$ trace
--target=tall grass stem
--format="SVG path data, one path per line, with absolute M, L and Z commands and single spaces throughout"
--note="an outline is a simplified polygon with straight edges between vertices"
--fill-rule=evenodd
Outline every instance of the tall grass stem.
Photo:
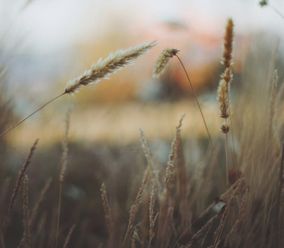
M 177 54 L 175 55 L 179 62 L 185 74 L 191 89 L 193 95 L 196 103 L 198 107 L 200 113 L 206 130 L 208 137 L 209 141 L 212 147 L 213 143 L 212 140 L 207 123 L 201 107 L 200 103 L 196 94 L 194 88 L 184 64 L 179 56 Z

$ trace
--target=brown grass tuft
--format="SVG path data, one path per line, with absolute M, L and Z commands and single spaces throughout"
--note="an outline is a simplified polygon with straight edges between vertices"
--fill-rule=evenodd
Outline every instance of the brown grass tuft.
M 111 242 L 114 234 L 114 222 L 112 213 L 110 205 L 108 200 L 106 188 L 104 183 L 103 182 L 100 189 L 101 195 L 101 199 L 104 212 L 105 219 L 109 236 L 109 239 Z

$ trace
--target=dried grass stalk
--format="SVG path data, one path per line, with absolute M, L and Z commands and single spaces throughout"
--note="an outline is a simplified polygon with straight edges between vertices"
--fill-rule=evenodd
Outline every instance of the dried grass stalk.
M 62 143 L 62 154 L 60 167 L 59 180 L 59 192 L 58 196 L 57 215 L 55 240 L 55 248 L 57 248 L 59 235 L 60 223 L 61 208 L 62 196 L 63 187 L 65 176 L 68 160 L 68 138 L 70 126 L 70 111 L 68 111 L 66 115 L 65 124 L 65 132 L 64 139 Z
M 63 248 L 67 248 L 70 241 L 72 235 L 75 229 L 76 225 L 74 224 L 73 224 L 70 229 L 67 235 L 63 245 Z
M 123 50 L 119 50 L 113 53 L 109 54 L 109 56 L 104 59 L 99 59 L 97 63 L 92 66 L 89 70 L 85 71 L 85 73 L 77 78 L 69 82 L 69 86 L 66 87 L 65 92 L 68 94 L 76 92 L 82 86 L 86 86 L 92 83 L 96 83 L 121 69 L 135 59 L 143 54 L 151 48 L 156 45 L 156 42 L 148 42 L 137 46 L 131 47 L 127 49 Z
M 22 196 L 23 208 L 23 222 L 24 230 L 22 239 L 19 246 L 20 247 L 28 248 L 31 247 L 31 236 L 30 229 L 29 210 L 29 200 L 28 191 L 29 193 L 28 182 L 29 184 L 28 176 L 25 174 L 23 178 Z
M 24 177 L 25 174 L 27 170 L 29 165 L 30 165 L 32 157 L 36 149 L 39 139 L 36 139 L 30 150 L 29 154 L 20 171 L 18 175 L 18 177 L 14 188 L 13 191 L 10 202 L 8 212 L 10 213 L 11 209 L 12 210 L 15 199 L 22 184 Z
M 149 238 L 148 247 L 150 248 L 153 240 L 155 236 L 155 229 L 154 231 L 155 226 L 155 222 L 156 220 L 154 214 L 155 214 L 154 210 L 155 206 L 156 194 L 156 185 L 155 180 L 152 180 L 152 186 L 150 194 L 149 207 L 149 234 L 148 232 Z
M 204 236 L 211 228 L 211 227 L 215 225 L 215 223 L 219 221 L 220 217 L 220 215 L 218 214 L 216 214 L 207 221 L 196 233 L 194 233 L 187 247 L 189 248 L 196 247 L 198 246 L 195 246 L 197 242 L 201 240 Z
M 277 92 L 279 76 L 278 75 L 278 71 L 276 70 L 274 70 L 271 83 L 270 92 L 270 104 L 269 117 L 268 122 L 269 120 L 268 133 L 269 137 L 272 137 L 275 120 L 276 116 L 275 115 L 277 110 L 276 107 Z
M 103 207 L 105 219 L 110 239 L 111 240 L 113 235 L 113 231 L 114 223 L 111 208 L 108 200 L 106 188 L 104 183 L 102 183 L 100 191 L 101 193 L 101 199 Z
M 234 234 L 240 231 L 241 227 L 241 224 L 245 223 L 246 219 L 247 210 L 249 197 L 248 190 L 248 188 L 246 188 L 243 195 L 241 196 L 240 205 L 239 209 L 238 216 L 229 233 L 226 235 L 225 240 L 225 244 L 228 244 L 229 246 L 230 239 L 233 235 Z
M 200 113 L 206 130 L 210 144 L 212 145 L 212 141 L 208 126 L 200 104 L 192 83 L 190 79 L 189 74 L 186 69 L 184 64 L 181 59 L 178 55 L 179 50 L 173 48 L 169 48 L 164 50 L 163 50 L 158 59 L 154 67 L 153 74 L 153 78 L 158 78 L 164 71 L 170 59 L 175 56 L 179 62 L 185 74 L 189 84 L 191 90 L 195 100 Z
M 185 116 L 184 114 L 179 121 L 179 123 L 177 127 L 176 128 L 176 133 L 175 137 L 174 144 L 173 144 L 175 152 L 174 153 L 174 161 L 176 165 L 177 171 L 177 193 L 180 200 L 186 199 L 187 195 L 187 191 L 188 187 L 187 183 L 188 183 L 187 177 L 187 173 L 183 149 L 183 144 L 181 135 L 181 131 L 183 120 Z
M 164 191 L 160 198 L 159 207 L 158 225 L 157 232 L 157 242 L 161 242 L 161 247 L 167 247 L 168 242 L 170 241 L 171 235 L 174 235 L 173 216 L 175 212 L 175 217 L 178 221 L 178 228 L 182 229 L 190 219 L 188 215 L 190 207 L 186 204 L 187 198 L 186 199 L 187 191 L 187 179 L 184 158 L 182 143 L 180 134 L 184 115 L 180 119 L 178 126 L 176 128 L 176 134 L 174 139 L 171 145 L 171 149 L 164 177 Z
M 161 187 L 159 179 L 158 170 L 155 162 L 156 162 L 153 156 L 151 151 L 150 146 L 144 133 L 142 129 L 140 129 L 140 143 L 145 157 L 147 162 L 147 166 L 148 166 L 151 173 L 153 177 L 151 178 L 153 185 L 154 183 L 156 188 L 157 186 L 157 189 L 160 189 Z
M 128 239 L 128 238 L 132 236 L 132 234 L 134 226 L 134 222 L 140 206 L 142 201 L 143 194 L 145 190 L 150 177 L 151 173 L 150 167 L 148 166 L 145 171 L 143 177 L 142 181 L 137 193 L 135 200 L 130 209 L 129 213 L 129 217 L 128 224 L 125 235 L 123 241 L 123 246 L 124 246 Z
M 70 111 L 68 111 L 66 115 L 65 124 L 65 131 L 64 138 L 62 144 L 62 151 L 61 164 L 59 180 L 61 184 L 62 182 L 63 184 L 66 171 L 68 160 L 68 138 L 70 126 Z
M 204 115 L 201 105 L 199 101 L 196 93 L 195 92 L 195 88 L 194 90 L 193 83 L 191 81 L 189 74 L 186 69 L 184 64 L 179 56 L 177 54 L 175 55 L 179 62 L 185 74 L 189 85 L 195 100 L 196 104 L 201 115 L 204 126 L 206 130 L 209 141 L 212 147 L 213 145 L 213 144 L 210 132 L 208 127 L 207 122 Z
M 148 143 L 144 133 L 142 129 L 140 129 L 140 141 L 143 152 L 145 157 L 147 161 L 148 167 L 149 165 L 152 170 L 154 165 L 153 162 L 153 157 L 151 152 L 150 147 Z
M 166 48 L 168 49 L 164 49 L 158 58 L 155 64 L 153 72 L 153 77 L 155 78 L 159 78 L 163 72 L 164 72 L 167 65 L 170 59 L 174 56 L 179 52 L 179 50 L 171 48 Z
M 279 172 L 278 180 L 279 179 L 277 187 L 277 194 L 275 210 L 276 210 L 275 216 L 276 220 L 275 222 L 276 230 L 275 241 L 277 245 L 277 246 L 274 247 L 278 247 L 278 245 L 281 239 L 281 230 L 283 230 L 283 225 L 281 219 L 283 219 L 282 217 L 283 211 L 281 206 L 283 206 L 284 198 L 284 143 L 282 143 L 281 158 Z
M 44 247 L 43 242 L 46 246 L 46 233 L 45 235 L 46 226 L 48 218 L 47 217 L 47 213 L 43 213 L 40 217 L 39 220 L 36 231 L 35 231 L 34 235 L 36 235 L 37 239 L 37 246 L 35 247 Z
M 181 129 L 183 120 L 185 116 L 184 114 L 180 119 L 179 124 L 176 128 L 176 134 L 171 146 L 171 151 L 169 156 L 168 165 L 166 171 L 165 180 L 166 188 L 169 194 L 173 195 L 176 194 L 185 196 L 186 174 L 186 173 L 183 150 L 181 136 Z
M 174 143 L 172 143 L 172 145 L 171 152 L 169 156 L 169 160 L 167 166 L 165 174 L 165 180 L 164 178 L 167 198 L 169 197 L 173 197 L 176 187 L 176 174 L 177 174 L 176 170 L 176 166 L 174 162 L 173 163 L 174 151 L 174 146 L 173 148 Z
M 30 226 L 32 226 L 33 225 L 38 213 L 39 208 L 46 194 L 46 193 L 50 187 L 52 180 L 50 177 L 46 182 L 42 190 L 41 191 L 37 201 L 36 202 L 31 212 L 30 221 Z

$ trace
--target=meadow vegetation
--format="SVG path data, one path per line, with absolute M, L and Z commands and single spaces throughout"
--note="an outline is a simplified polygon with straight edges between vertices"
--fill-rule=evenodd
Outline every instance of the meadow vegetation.
M 96 83 L 120 69 L 125 67 L 146 52 L 150 52 L 157 43 L 149 42 L 112 53 L 106 58 L 100 60 L 81 76 L 71 81 L 63 92 L 38 108 L 25 118 L 17 121 L 13 113 L 11 104 L 0 91 L 0 123 L 1 161 L 0 176 L 1 180 L 0 197 L 0 247 L 137 247 L 170 247 L 191 248 L 208 247 L 244 248 L 257 247 L 284 248 L 284 123 L 283 114 L 284 84 L 280 83 L 275 61 L 275 53 L 259 67 L 261 63 L 253 56 L 247 60 L 245 76 L 241 79 L 233 80 L 234 68 L 234 25 L 232 19 L 228 19 L 225 28 L 222 61 L 222 72 L 218 86 L 216 81 L 216 96 L 220 110 L 215 114 L 220 116 L 220 135 L 211 135 L 215 131 L 208 124 L 208 119 L 191 82 L 188 68 L 183 64 L 181 51 L 176 48 L 170 48 L 163 51 L 153 67 L 155 78 L 167 70 L 168 63 L 178 63 L 183 69 L 184 75 L 193 94 L 195 106 L 200 115 L 206 135 L 201 147 L 202 159 L 196 164 L 187 160 L 192 151 L 185 146 L 186 141 L 183 137 L 183 124 L 187 119 L 182 115 L 176 126 L 167 162 L 160 162 L 152 151 L 151 140 L 147 140 L 147 133 L 140 129 L 140 141 L 120 147 L 109 145 L 92 150 L 88 147 L 81 147 L 79 143 L 69 142 L 69 137 L 72 130 L 72 113 L 68 112 L 66 116 L 64 137 L 61 144 L 42 151 L 40 140 L 30 141 L 31 146 L 21 167 L 16 171 L 5 166 L 6 150 L 5 137 L 33 115 L 59 98 L 73 93 L 83 86 L 92 88 L 91 83 Z M 231 87 L 235 84 L 239 85 L 232 98 Z

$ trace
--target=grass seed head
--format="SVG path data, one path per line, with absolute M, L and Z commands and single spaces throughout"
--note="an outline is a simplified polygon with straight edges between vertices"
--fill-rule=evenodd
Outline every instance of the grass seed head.
M 225 32 L 224 41 L 224 50 L 223 55 L 222 64 L 224 64 L 225 68 L 229 68 L 231 66 L 233 43 L 233 28 L 234 26 L 232 18 L 228 19 Z
M 179 50 L 170 48 L 166 49 L 164 49 L 158 58 L 154 67 L 153 73 L 153 77 L 155 78 L 159 78 L 163 72 L 164 72 L 167 65 L 170 59 L 174 56 L 179 52 Z
M 217 95 L 217 99 L 219 103 L 220 115 L 220 117 L 225 119 L 229 117 L 229 95 L 228 97 L 229 89 L 229 84 L 223 79 L 221 79 L 219 83 Z
M 69 94 L 74 93 L 79 90 L 80 86 L 86 86 L 92 83 L 97 83 L 101 80 L 106 78 L 112 74 L 116 72 L 137 58 L 156 45 L 156 42 L 146 42 L 146 43 L 125 49 L 118 50 L 114 53 L 110 53 L 109 56 L 103 59 L 99 59 L 97 63 L 93 65 L 90 69 L 86 71 L 80 76 L 72 80 L 68 83 L 69 85 L 65 89 L 65 94 Z

